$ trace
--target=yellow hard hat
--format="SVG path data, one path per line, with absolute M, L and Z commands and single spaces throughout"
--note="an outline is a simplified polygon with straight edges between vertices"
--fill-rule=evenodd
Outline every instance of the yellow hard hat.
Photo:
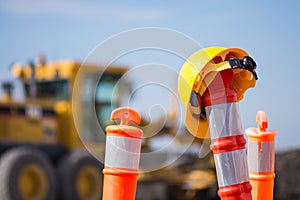
M 190 133 L 197 137 L 202 139 L 210 137 L 209 133 L 208 124 L 203 106 L 201 102 L 201 97 L 204 93 L 209 85 L 214 79 L 218 72 L 227 69 L 232 69 L 234 75 L 232 83 L 231 81 L 231 86 L 237 93 L 238 102 L 242 99 L 246 90 L 255 86 L 257 78 L 256 72 L 255 71 L 256 65 L 252 58 L 249 57 L 248 53 L 241 49 L 237 48 L 210 47 L 199 50 L 188 58 L 181 68 L 178 80 L 178 90 L 181 101 L 186 109 L 185 122 L 186 126 Z

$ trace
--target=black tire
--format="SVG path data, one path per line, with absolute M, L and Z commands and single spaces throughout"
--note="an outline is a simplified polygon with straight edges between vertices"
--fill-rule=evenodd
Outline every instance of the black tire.
M 46 155 L 42 152 L 38 150 L 27 147 L 18 147 L 7 151 L 1 156 L 0 165 L 0 195 L 1 199 L 10 200 L 29 200 L 34 199 L 55 200 L 57 196 L 56 179 L 55 172 L 51 164 Z M 24 180 L 26 184 L 24 186 Z M 30 176 L 26 175 L 30 174 Z
M 60 195 L 61 199 L 84 200 L 88 199 L 89 200 L 98 200 L 102 199 L 102 182 L 103 177 L 102 172 L 103 166 L 94 158 L 86 151 L 82 150 L 77 150 L 72 152 L 61 160 L 58 167 L 58 172 L 60 180 L 61 185 L 60 190 L 61 188 Z M 85 185 L 80 177 L 86 176 L 85 182 L 86 180 Z M 84 187 L 86 191 L 80 191 L 79 187 Z M 79 175 L 83 173 L 85 175 Z

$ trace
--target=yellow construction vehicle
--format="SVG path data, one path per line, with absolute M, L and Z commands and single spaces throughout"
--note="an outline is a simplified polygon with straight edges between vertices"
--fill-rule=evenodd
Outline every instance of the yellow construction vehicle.
M 62 61 L 45 63 L 43 58 L 40 62 L 22 66 L 15 65 L 12 69 L 13 74 L 21 80 L 25 93 L 24 101 L 14 101 L 12 97 L 12 85 L 8 83 L 3 83 L 3 93 L 0 104 L 0 197 L 4 200 L 45 200 L 64 199 L 97 200 L 101 199 L 102 187 L 102 164 L 90 155 L 85 149 L 74 123 L 72 108 L 72 96 L 75 78 L 80 67 L 86 69 L 81 73 L 83 80 L 76 90 L 81 92 L 82 107 L 86 101 L 87 95 L 94 94 L 94 103 L 100 124 L 104 126 L 110 118 L 111 102 L 118 106 L 119 97 L 111 97 L 112 90 L 121 76 L 126 72 L 126 68 L 112 65 L 103 72 L 97 65 L 85 65 L 72 61 Z M 88 132 L 85 144 L 90 145 L 98 152 L 104 151 L 104 145 L 94 145 L 100 142 L 95 129 L 89 125 L 89 110 L 81 109 L 77 116 L 81 117 L 83 125 L 78 125 Z M 91 82 L 97 84 L 96 91 L 89 91 Z M 97 94 L 104 91 L 106 94 Z
M 0 99 L 0 199 L 11 200 L 93 200 L 101 200 L 102 190 L 102 171 L 103 165 L 88 153 L 85 146 L 97 156 L 104 156 L 105 143 L 104 129 L 110 122 L 110 112 L 116 107 L 122 105 L 122 99 L 127 99 L 123 95 L 130 94 L 130 84 L 121 78 L 128 70 L 123 66 L 110 66 L 105 69 L 93 64 L 83 64 L 70 60 L 63 61 L 47 62 L 41 57 L 40 61 L 23 66 L 15 64 L 12 68 L 12 73 L 19 78 L 24 89 L 25 97 L 23 101 L 16 101 L 12 96 L 13 85 L 8 82 L 2 84 L 2 95 Z M 190 200 L 200 196 L 210 198 L 210 193 L 215 194 L 216 186 L 216 178 L 213 166 L 210 161 L 210 155 L 199 161 L 197 154 L 187 152 L 183 155 L 170 166 L 163 169 L 141 174 L 139 178 L 137 193 L 137 199 L 183 199 Z M 170 122 L 165 124 L 160 133 L 152 137 L 146 137 L 143 141 L 142 152 L 157 151 L 151 147 L 149 140 L 160 140 L 160 136 L 174 137 L 174 123 Z M 181 144 L 189 136 L 184 128 L 179 140 Z M 157 157 L 163 159 L 173 153 L 178 153 L 177 152 L 163 152 Z M 152 163 L 161 161 L 141 159 L 142 164 Z M 155 130 L 144 130 L 145 135 L 152 135 Z M 96 113 L 98 123 L 94 123 L 94 117 L 92 113 Z M 151 127 L 156 130 L 155 121 Z M 177 117 L 167 117 L 171 120 Z M 173 116 L 175 111 L 171 110 Z

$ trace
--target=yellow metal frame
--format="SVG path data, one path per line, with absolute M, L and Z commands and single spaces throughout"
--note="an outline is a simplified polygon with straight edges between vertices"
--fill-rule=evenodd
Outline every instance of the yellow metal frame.
M 124 74 L 128 69 L 124 66 L 109 66 L 104 72 L 104 67 L 93 64 L 84 64 L 71 60 L 59 61 L 49 62 L 45 64 L 40 64 L 34 67 L 35 73 L 35 81 L 49 81 L 65 79 L 69 82 L 71 86 L 69 91 L 70 99 L 57 101 L 46 99 L 33 98 L 29 97 L 23 102 L 16 102 L 11 99 L 5 98 L 0 101 L 0 106 L 6 107 L 10 109 L 10 114 L 8 115 L 0 113 L 0 140 L 3 143 L 31 143 L 40 145 L 47 144 L 58 144 L 70 150 L 84 147 L 82 143 L 75 127 L 72 110 L 72 95 L 76 76 L 79 68 L 86 76 L 104 73 L 105 74 Z M 31 105 L 34 106 L 38 106 L 42 109 L 54 110 L 52 111 L 56 114 L 52 116 L 42 116 L 41 119 L 30 120 L 23 114 L 12 111 L 18 108 L 25 108 Z M 33 67 L 28 65 L 28 66 L 15 65 L 12 69 L 13 75 L 21 79 L 24 83 L 28 83 L 32 78 L 32 73 Z M 47 123 L 50 129 L 55 130 L 56 134 L 52 138 L 44 136 L 43 129 Z M 89 146 L 98 147 L 92 144 Z

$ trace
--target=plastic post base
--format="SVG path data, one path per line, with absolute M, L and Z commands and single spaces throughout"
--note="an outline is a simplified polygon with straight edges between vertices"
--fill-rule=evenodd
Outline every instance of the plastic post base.
M 122 171 L 117 170 L 115 171 L 112 169 L 103 169 L 104 177 L 103 196 L 102 200 L 134 200 L 135 198 L 137 182 L 138 172 Z

